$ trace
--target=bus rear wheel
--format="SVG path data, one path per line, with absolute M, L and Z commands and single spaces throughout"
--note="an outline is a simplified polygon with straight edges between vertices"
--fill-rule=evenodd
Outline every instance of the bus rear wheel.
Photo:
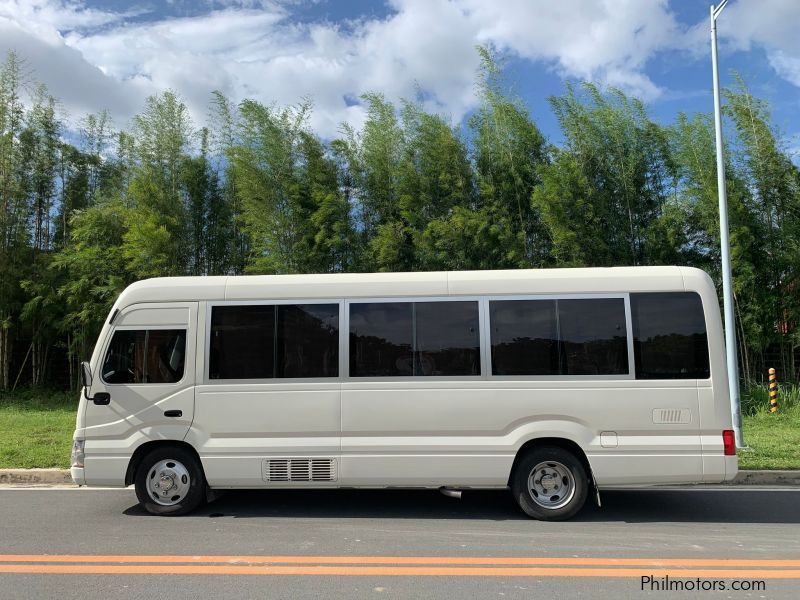
M 582 508 L 587 498 L 589 485 L 586 471 L 580 460 L 572 453 L 562 448 L 553 446 L 543 446 L 532 449 L 523 456 L 515 468 L 511 483 L 511 489 L 515 499 L 523 511 L 529 516 L 539 520 L 557 521 L 571 518 Z
M 205 498 L 205 478 L 201 467 L 193 454 L 182 448 L 172 446 L 156 448 L 143 457 L 137 468 L 135 479 L 135 488 L 137 497 L 141 505 L 152 514 L 164 516 L 178 516 L 192 511 L 202 504 Z

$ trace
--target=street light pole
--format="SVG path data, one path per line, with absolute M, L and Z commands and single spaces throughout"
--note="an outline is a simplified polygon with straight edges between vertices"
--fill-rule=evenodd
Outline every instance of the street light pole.
M 729 0 L 722 0 L 719 5 L 710 7 L 711 25 L 711 42 L 715 132 L 716 146 L 717 178 L 720 220 L 721 265 L 722 269 L 726 356 L 729 386 L 730 406 L 737 448 L 745 447 L 743 436 L 740 403 L 739 381 L 734 313 L 727 202 L 727 197 L 723 145 L 717 51 L 716 20 Z

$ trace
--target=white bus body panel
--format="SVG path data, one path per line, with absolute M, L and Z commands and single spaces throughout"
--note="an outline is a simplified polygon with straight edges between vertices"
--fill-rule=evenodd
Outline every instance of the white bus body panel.
M 133 452 L 144 442 L 160 440 L 183 440 L 191 425 L 194 412 L 195 378 L 197 302 L 179 302 L 157 303 L 138 303 L 121 309 L 114 319 L 113 331 L 129 329 L 187 329 L 184 377 L 177 383 L 111 384 L 103 382 L 101 374 L 102 361 L 111 339 L 111 327 L 105 326 L 106 337 L 101 337 L 92 360 L 93 384 L 89 393 L 108 392 L 111 397 L 110 405 L 96 405 L 82 400 L 83 416 L 82 430 L 86 440 L 84 476 L 86 482 L 92 485 L 123 486 L 126 472 Z M 166 410 L 180 410 L 183 414 L 180 418 L 165 417 Z
M 262 478 L 262 461 L 268 457 L 338 457 L 340 453 L 340 431 L 341 417 L 340 384 L 334 378 L 332 383 L 226 384 L 197 386 L 195 424 L 186 440 L 198 450 L 209 484 L 219 486 L 248 487 L 266 485 Z
M 449 382 L 404 384 L 402 388 L 380 383 L 345 383 L 342 392 L 342 482 L 352 485 L 377 485 L 388 478 L 387 485 L 430 485 L 506 486 L 516 452 L 525 442 L 538 438 L 559 438 L 573 441 L 587 454 L 597 485 L 651 483 L 656 472 L 660 482 L 678 482 L 697 478 L 702 472 L 702 458 L 699 432 L 697 390 L 693 382 L 664 382 L 657 388 L 644 382 L 607 380 L 587 382 L 520 381 L 478 382 L 456 386 Z M 652 411 L 663 408 L 682 409 L 691 415 L 688 424 L 654 424 Z M 601 432 L 614 432 L 618 441 L 615 448 L 603 448 L 600 439 Z

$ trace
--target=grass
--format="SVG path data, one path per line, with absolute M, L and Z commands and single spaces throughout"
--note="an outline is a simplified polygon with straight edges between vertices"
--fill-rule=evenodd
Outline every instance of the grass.
M 0 393 L 0 468 L 69 468 L 70 455 L 78 401 L 78 392 L 55 392 L 51 390 L 32 389 L 9 394 Z
M 778 385 L 778 413 L 772 415 L 769 411 L 769 395 L 766 385 L 750 382 L 742 386 L 742 404 L 744 441 L 750 449 L 739 451 L 739 469 L 755 469 L 778 470 L 784 469 L 793 470 L 800 469 L 800 385 Z
M 36 389 L 17 391 L 13 395 L 0 393 L 0 468 L 68 468 L 79 393 Z M 739 453 L 739 469 L 800 469 L 800 386 L 786 386 L 779 389 L 779 414 L 770 414 L 767 389 L 763 384 L 748 383 L 742 387 L 742 406 L 744 417 L 744 438 L 750 449 Z

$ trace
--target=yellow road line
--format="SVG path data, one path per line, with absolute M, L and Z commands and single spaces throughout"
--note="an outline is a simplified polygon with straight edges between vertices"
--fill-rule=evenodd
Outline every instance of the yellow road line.
M 690 579 L 698 578 L 735 579 L 800 579 L 800 570 L 772 570 L 668 569 L 587 567 L 583 568 L 569 567 L 558 568 L 546 567 L 460 567 L 422 566 L 409 567 L 397 566 L 294 566 L 190 565 L 140 565 L 60 564 L 18 564 L 0 564 L 0 573 L 53 574 L 153 574 L 176 575 L 294 575 L 317 576 L 452 576 L 489 577 L 597 577 L 638 578 L 645 576 Z
M 158 563 L 164 564 L 187 563 L 191 564 L 202 563 L 234 565 L 285 564 L 340 565 L 448 565 L 519 566 L 530 565 L 563 566 L 635 566 L 664 567 L 718 567 L 729 568 L 758 567 L 773 568 L 800 567 L 800 559 L 715 559 L 693 558 L 618 558 L 596 557 L 503 557 L 379 556 L 298 556 L 284 555 L 268 556 L 246 555 L 69 555 L 9 554 L 0 556 L 0 563 Z
M 639 577 L 643 576 L 683 578 L 707 578 L 800 579 L 800 559 L 638 558 L 576 557 L 466 557 L 414 556 L 283 556 L 197 555 L 74 555 L 0 554 L 0 573 L 59 574 L 162 574 L 195 575 L 329 575 L 384 576 L 599 577 Z

